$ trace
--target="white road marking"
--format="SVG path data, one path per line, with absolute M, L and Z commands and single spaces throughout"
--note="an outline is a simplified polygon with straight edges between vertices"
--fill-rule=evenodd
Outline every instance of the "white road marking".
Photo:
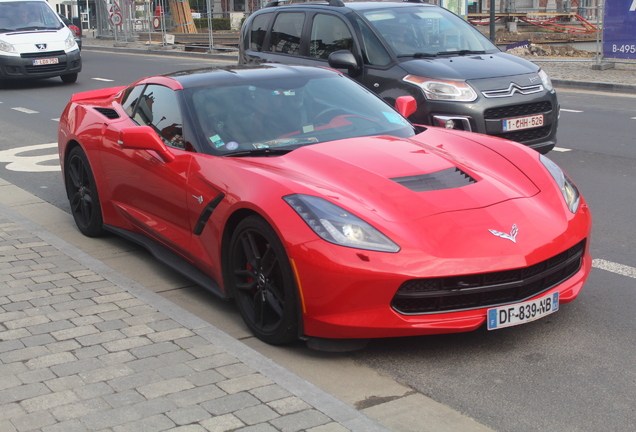
M 115 80 L 102 78 L 94 77 L 96 78 L 91 78 L 94 80 L 107 82 L 111 82 Z
M 636 279 L 636 268 L 628 266 L 601 259 L 594 259 L 592 262 L 592 267 L 602 269 L 608 271 L 625 276 L 631 277 Z
M 558 147 L 554 147 L 552 151 L 561 152 L 568 152 L 573 150 L 565 148 Z
M 17 111 L 29 114 L 32 114 L 39 113 L 38 111 L 27 109 L 29 108 L 17 107 L 13 107 L 12 109 Z
M 580 110 L 576 110 L 561 108 L 561 111 L 568 112 L 577 113 L 581 113 L 585 111 Z
M 636 120 L 636 117 L 631 117 L 632 120 Z M 0 103 L 1 103 L 1 102 L 0 101 Z
M 50 143 L 46 144 L 34 145 L 0 151 L 0 162 L 8 162 L 6 169 L 13 171 L 34 172 L 60 171 L 59 158 L 58 152 L 54 150 L 53 154 L 38 155 L 34 156 L 22 155 L 24 153 L 45 149 L 57 147 L 57 143 Z M 56 160 L 57 164 L 42 165 L 41 163 Z
M 53 121 L 58 122 L 60 121 L 60 118 L 59 118 L 50 119 Z

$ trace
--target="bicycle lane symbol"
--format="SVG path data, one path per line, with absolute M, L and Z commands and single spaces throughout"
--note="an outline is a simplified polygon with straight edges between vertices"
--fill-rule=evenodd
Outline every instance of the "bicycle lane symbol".
M 0 162 L 8 163 L 5 168 L 12 171 L 31 172 L 45 172 L 60 171 L 59 158 L 57 150 L 52 154 L 41 154 L 29 155 L 29 153 L 42 153 L 41 150 L 52 148 L 57 149 L 57 143 L 49 143 L 45 144 L 33 145 L 0 151 Z M 54 164 L 44 164 L 50 161 L 58 162 Z

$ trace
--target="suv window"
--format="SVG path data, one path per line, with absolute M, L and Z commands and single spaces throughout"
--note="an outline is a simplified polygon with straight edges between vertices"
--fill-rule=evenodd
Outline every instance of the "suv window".
M 277 16 L 272 29 L 270 47 L 271 51 L 280 53 L 298 55 L 300 48 L 300 38 L 304 22 L 305 13 L 281 13 Z
M 133 118 L 138 124 L 150 126 L 155 130 L 162 139 L 166 145 L 183 149 L 185 145 L 182 135 L 182 121 L 175 92 L 167 87 L 156 85 L 148 85 L 141 96 L 134 113 Z
M 384 66 L 388 65 L 392 61 L 390 56 L 380 41 L 364 21 L 357 17 L 356 16 L 356 21 L 359 27 L 361 36 L 363 54 L 365 58 L 365 62 L 371 65 Z
M 271 20 L 272 15 L 274 14 L 269 13 L 265 14 L 262 14 L 255 17 L 252 23 L 250 31 L 250 49 L 254 51 L 261 52 L 263 45 L 268 26 Z
M 309 49 L 309 54 L 311 58 L 327 59 L 332 52 L 340 50 L 352 50 L 353 46 L 353 39 L 351 33 L 344 22 L 336 16 L 324 14 L 317 14 L 313 19 L 310 44 Z

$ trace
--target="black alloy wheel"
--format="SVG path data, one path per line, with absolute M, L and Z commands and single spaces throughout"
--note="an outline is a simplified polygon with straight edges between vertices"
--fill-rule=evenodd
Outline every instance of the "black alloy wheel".
M 298 319 L 296 286 L 290 264 L 284 248 L 276 233 L 267 222 L 258 216 L 250 216 L 239 223 L 230 241 L 228 269 L 228 279 L 238 307 L 245 322 L 255 336 L 267 343 L 278 345 L 292 342 L 298 338 Z
M 65 165 L 65 181 L 67 194 L 71 208 L 71 212 L 80 231 L 85 235 L 89 237 L 96 237 L 103 234 L 103 222 L 100 203 L 94 177 L 86 155 L 81 147 L 77 146 L 71 150 Z

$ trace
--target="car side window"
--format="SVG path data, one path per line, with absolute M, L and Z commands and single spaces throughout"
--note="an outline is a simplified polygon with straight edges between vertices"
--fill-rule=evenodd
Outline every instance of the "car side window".
M 298 55 L 300 48 L 300 38 L 304 22 L 305 13 L 282 13 L 278 14 L 275 21 L 272 29 L 270 47 L 271 51 L 280 53 Z
M 340 50 L 352 50 L 353 46 L 353 38 L 346 24 L 339 18 L 333 15 L 321 14 L 317 14 L 313 19 L 309 49 L 310 57 L 322 59 L 327 59 L 332 52 Z
M 148 85 L 140 97 L 134 112 L 133 118 L 138 124 L 150 126 L 161 137 L 165 144 L 176 148 L 185 149 L 185 144 L 182 132 L 182 119 L 179 111 L 177 97 L 174 91 L 167 87 L 159 85 Z
M 385 66 L 391 63 L 392 61 L 391 57 L 380 41 L 377 37 L 365 22 L 358 18 L 355 19 L 359 27 L 362 40 L 362 47 L 363 55 L 365 58 L 365 62 L 371 65 Z
M 269 24 L 273 15 L 272 13 L 257 15 L 252 22 L 250 30 L 250 48 L 252 51 L 261 52 L 262 50 L 265 37 Z
M 122 103 L 121 104 L 127 114 L 131 117 L 133 116 L 133 112 L 137 102 L 144 88 L 144 84 L 139 86 L 131 87 L 126 90 L 122 99 Z

